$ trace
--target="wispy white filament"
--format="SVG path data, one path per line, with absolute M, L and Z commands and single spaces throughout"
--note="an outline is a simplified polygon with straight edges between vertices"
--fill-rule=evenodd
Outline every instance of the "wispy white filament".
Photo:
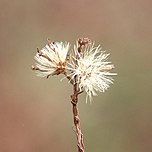
M 66 43 L 60 42 L 53 42 L 55 43 L 51 43 L 47 45 L 42 49 L 35 55 L 36 65 L 37 70 L 38 68 L 37 73 L 37 75 L 43 77 L 53 74 L 57 69 L 62 68 L 66 68 L 64 67 L 65 65 L 66 59 L 69 48 L 69 43 L 65 42 Z
M 111 76 L 116 75 L 116 73 L 111 73 L 110 70 L 114 68 L 113 64 L 112 63 L 108 61 L 108 57 L 110 54 L 105 53 L 102 49 L 100 45 L 94 47 L 94 43 L 86 45 L 82 50 L 78 50 L 78 45 L 74 46 L 74 53 L 68 55 L 69 47 L 69 43 L 65 42 L 66 43 L 60 42 L 54 42 L 50 43 L 40 50 L 39 49 L 37 53 L 35 56 L 36 63 L 36 67 L 33 67 L 33 70 L 36 70 L 38 76 L 44 77 L 48 77 L 51 75 L 65 74 L 65 76 L 63 79 L 68 77 L 70 83 L 71 81 L 75 82 L 75 78 L 76 78 L 76 82 L 80 91 L 85 91 L 87 94 L 86 100 L 89 96 L 91 102 L 92 96 L 96 96 L 98 92 L 103 92 L 109 88 L 110 84 L 112 84 L 113 80 Z
M 100 45 L 96 47 L 94 47 L 94 44 L 87 46 L 80 54 L 77 50 L 77 48 L 75 45 L 74 50 L 75 54 L 79 55 L 78 56 L 77 60 L 76 58 L 73 59 L 74 61 L 70 63 L 72 74 L 73 72 L 73 77 L 76 76 L 77 76 L 77 82 L 80 90 L 84 90 L 87 94 L 91 101 L 92 96 L 96 96 L 97 94 L 97 92 L 103 92 L 109 88 L 109 85 L 113 83 L 113 79 L 109 76 L 116 75 L 116 73 L 111 73 L 108 71 L 115 67 L 111 64 L 112 63 L 107 61 L 109 54 L 106 54 L 105 51 L 102 51 Z

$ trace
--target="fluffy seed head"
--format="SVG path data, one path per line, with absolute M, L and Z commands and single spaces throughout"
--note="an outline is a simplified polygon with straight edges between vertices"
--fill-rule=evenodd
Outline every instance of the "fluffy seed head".
M 38 76 L 45 77 L 49 77 L 51 75 L 57 75 L 64 72 L 64 71 L 66 67 L 67 58 L 67 54 L 69 49 L 69 43 L 65 42 L 66 43 L 60 42 L 50 42 L 49 40 L 49 44 L 48 44 L 43 48 L 41 50 L 37 49 L 37 54 L 35 56 L 36 64 L 35 68 L 33 65 L 32 69 L 35 70 L 36 70 Z
M 111 73 L 108 71 L 112 69 L 115 67 L 111 64 L 112 63 L 107 61 L 109 54 L 106 54 L 105 51 L 102 51 L 100 46 L 99 44 L 96 48 L 93 43 L 83 49 L 80 53 L 77 51 L 77 47 L 75 45 L 74 51 L 78 56 L 78 58 L 73 58 L 73 62 L 70 63 L 72 74 L 73 72 L 73 77 L 77 76 L 77 82 L 80 90 L 84 90 L 87 94 L 87 97 L 89 97 L 91 102 L 92 95 L 93 96 L 97 95 L 97 92 L 103 92 L 109 88 L 109 85 L 113 83 L 113 79 L 109 76 L 114 75 L 116 75 L 116 73 Z

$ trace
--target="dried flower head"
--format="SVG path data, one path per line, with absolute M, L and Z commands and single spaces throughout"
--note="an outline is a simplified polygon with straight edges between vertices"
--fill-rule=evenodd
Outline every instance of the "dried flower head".
M 98 95 L 97 94 L 97 92 L 103 92 L 109 88 L 110 84 L 113 84 L 113 79 L 109 76 L 116 75 L 116 73 L 112 73 L 110 72 L 114 67 L 112 63 L 108 61 L 107 62 L 109 54 L 106 54 L 99 45 L 97 46 L 94 45 L 89 38 L 82 38 L 78 39 L 77 43 L 74 47 L 74 53 L 70 52 L 72 54 L 68 54 L 70 44 L 66 42 L 65 43 L 61 42 L 53 42 L 49 40 L 49 43 L 43 48 L 41 50 L 37 49 L 37 53 L 35 56 L 36 64 L 35 68 L 33 65 L 32 69 L 36 71 L 38 76 L 45 77 L 49 78 L 48 77 L 52 75 L 55 75 L 64 74 L 71 84 L 74 85 L 78 86 L 78 90 L 76 91 L 80 92 L 84 91 L 88 94 L 86 100 L 89 96 L 91 102 L 92 96 Z
M 67 58 L 67 54 L 69 49 L 69 43 L 65 42 L 66 43 L 60 42 L 51 42 L 49 39 L 49 43 L 43 48 L 41 50 L 37 49 L 37 54 L 35 56 L 36 64 L 35 68 L 33 65 L 32 68 L 32 69 L 37 71 L 37 75 L 43 77 L 47 77 L 47 78 L 52 75 L 57 75 L 61 73 L 64 73 L 64 71 L 66 67 Z
M 115 67 L 111 64 L 112 63 L 107 61 L 108 59 L 109 54 L 106 54 L 99 45 L 97 47 L 92 44 L 91 40 L 88 38 L 78 38 L 77 43 L 74 47 L 74 51 L 68 54 L 69 48 L 69 43 L 65 42 L 66 43 L 60 42 L 51 42 L 49 39 L 49 43 L 43 48 L 41 50 L 37 49 L 37 53 L 35 56 L 36 64 L 35 68 L 33 65 L 31 69 L 36 70 L 37 74 L 42 77 L 47 77 L 47 78 L 51 75 L 56 75 L 63 74 L 66 76 L 63 78 L 67 78 L 72 85 L 73 87 L 73 94 L 69 97 L 71 97 L 71 100 L 73 116 L 74 126 L 75 126 L 74 130 L 76 134 L 77 140 L 77 144 L 78 152 L 84 152 L 85 148 L 83 140 L 83 135 L 81 130 L 80 123 L 78 108 L 77 106 L 78 102 L 78 95 L 84 92 L 84 90 L 87 94 L 86 101 L 87 103 L 87 98 L 89 97 L 91 102 L 92 96 L 98 95 L 97 94 L 97 92 L 103 92 L 109 88 L 109 85 L 113 83 L 113 79 L 109 76 L 116 75 L 116 73 L 114 73 L 108 72 L 114 68 Z
M 115 75 L 117 74 L 115 73 L 111 73 L 108 71 L 112 69 L 115 67 L 111 64 L 112 63 L 107 61 L 109 54 L 105 54 L 105 51 L 102 51 L 100 46 L 99 44 L 96 48 L 94 45 L 95 44 L 92 44 L 85 47 L 84 48 L 81 52 L 78 52 L 78 50 L 76 46 L 74 48 L 75 55 L 76 53 L 78 57 L 77 58 L 73 58 L 73 61 L 70 63 L 71 69 L 73 76 L 72 75 L 73 79 L 76 75 L 77 77 L 77 82 L 80 90 L 82 90 L 86 91 L 87 95 L 87 97 L 89 96 L 91 102 L 92 95 L 93 96 L 97 95 L 97 92 L 103 92 L 109 88 L 109 85 L 113 83 L 113 79 L 110 77 L 108 76 Z

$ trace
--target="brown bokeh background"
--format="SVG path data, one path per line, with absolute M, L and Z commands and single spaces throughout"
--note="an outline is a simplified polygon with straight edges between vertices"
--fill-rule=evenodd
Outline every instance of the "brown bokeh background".
M 92 104 L 85 104 L 85 95 L 81 95 L 79 105 L 79 109 L 82 129 L 85 137 L 86 152 L 148 152 L 152 151 L 152 57 L 152 0 L 112 0 L 108 1 L 104 0 L 25 0 L 1 0 L 0 3 L 0 99 L 0 152 L 66 152 L 77 151 L 75 135 L 72 129 L 72 117 L 70 100 L 70 96 L 72 89 L 66 80 L 60 82 L 62 76 L 52 77 L 48 79 L 36 77 L 34 72 L 30 68 L 34 62 L 33 58 L 36 52 L 37 47 L 42 48 L 46 43 L 46 39 L 48 38 L 58 41 L 70 41 L 73 45 L 78 37 L 89 37 L 98 44 L 100 44 L 111 54 L 110 59 L 115 66 L 115 71 L 119 74 L 115 78 L 115 82 L 106 93 L 101 93 L 94 99 Z

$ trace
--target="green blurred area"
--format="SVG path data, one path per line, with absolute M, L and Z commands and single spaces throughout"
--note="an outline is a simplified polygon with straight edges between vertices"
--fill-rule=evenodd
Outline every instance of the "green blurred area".
M 30 68 L 34 62 L 33 58 L 36 52 L 37 47 L 42 48 L 47 42 L 47 38 L 57 41 L 70 41 L 73 45 L 78 37 L 88 37 L 95 41 L 97 45 L 99 44 L 111 54 L 110 59 L 115 66 L 114 71 L 118 73 L 114 83 L 106 93 L 100 93 L 96 98 L 95 96 L 91 104 L 85 104 L 85 94 L 81 95 L 79 99 L 79 109 L 81 121 L 81 125 L 84 135 L 86 152 L 148 152 L 152 151 L 152 90 L 152 38 L 152 20 L 151 16 L 152 12 L 152 1 L 148 0 L 143 1 L 141 0 L 113 0 L 109 1 L 103 0 L 65 0 L 61 1 L 51 0 L 28 0 L 24 1 L 18 0 L 0 0 L 0 67 L 1 71 L 0 78 L 1 82 L 0 93 L 0 152 L 56 152 L 60 151 L 65 152 L 77 151 L 76 142 L 76 138 L 72 128 L 73 123 L 71 110 L 70 97 L 72 93 L 72 87 L 67 82 L 67 80 L 60 82 L 63 76 L 52 77 L 48 79 L 36 77 L 34 72 Z

